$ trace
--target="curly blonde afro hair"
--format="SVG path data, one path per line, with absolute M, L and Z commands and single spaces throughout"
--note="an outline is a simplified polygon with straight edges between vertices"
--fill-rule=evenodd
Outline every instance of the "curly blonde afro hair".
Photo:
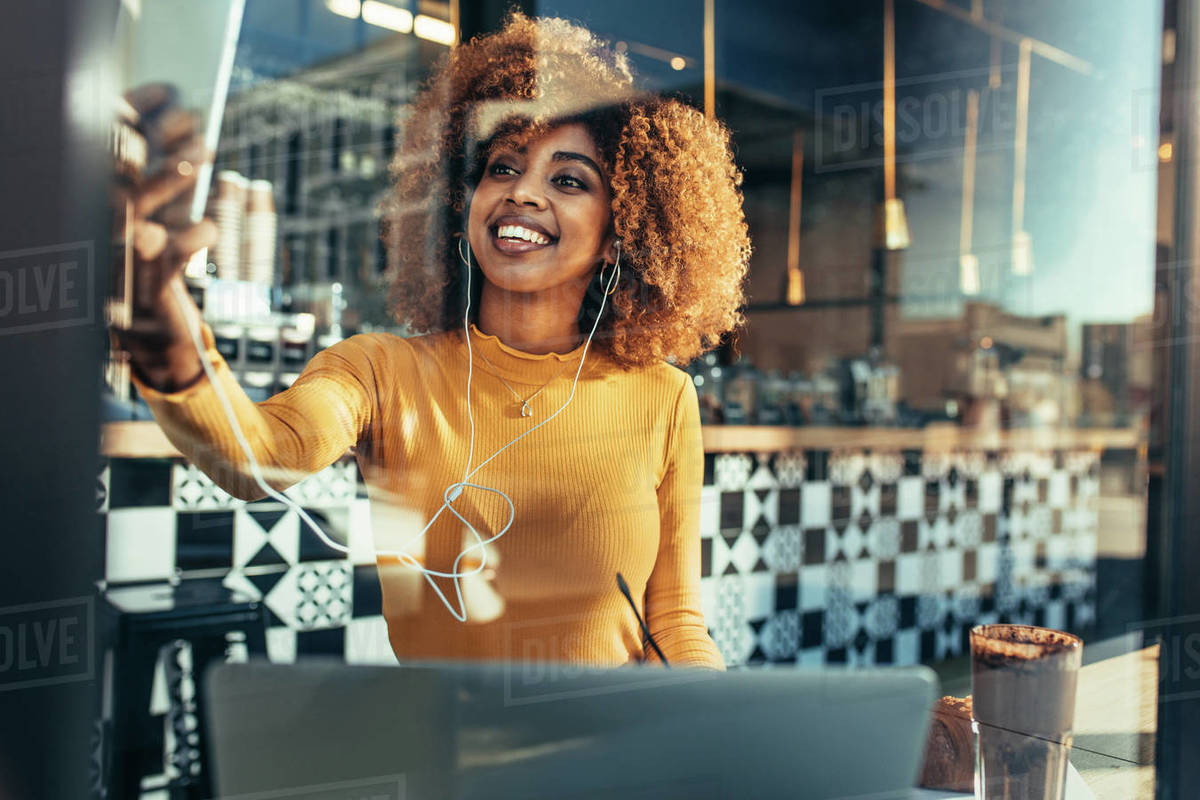
M 613 232 L 622 239 L 621 277 L 599 323 L 593 343 L 623 368 L 650 365 L 666 359 L 685 365 L 719 344 L 723 336 L 743 325 L 743 285 L 751 249 L 742 207 L 741 174 L 734 163 L 727 129 L 677 100 L 637 94 L 628 62 L 585 29 L 561 19 L 526 17 L 515 12 L 501 30 L 453 49 L 437 67 L 412 106 L 389 169 L 393 187 L 380 205 L 381 229 L 388 256 L 389 298 L 395 318 L 418 332 L 440 332 L 460 327 L 465 306 L 466 275 L 458 248 L 471 188 L 477 183 L 491 144 L 502 137 L 525 138 L 570 122 L 582 122 L 593 137 L 609 177 Z M 603 296 L 598 269 L 579 309 L 580 331 L 590 332 Z M 482 275 L 473 264 L 471 308 L 477 311 Z

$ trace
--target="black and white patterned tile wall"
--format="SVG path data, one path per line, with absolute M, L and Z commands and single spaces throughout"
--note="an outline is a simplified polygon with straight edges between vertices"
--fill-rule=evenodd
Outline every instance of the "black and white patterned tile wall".
M 702 602 L 713 637 L 729 665 L 767 663 L 875 665 L 935 662 L 964 653 L 970 626 L 991 622 L 1020 622 L 1073 630 L 1086 629 L 1094 619 L 1099 459 L 1094 452 L 1006 453 L 972 452 L 937 454 L 913 451 L 886 453 L 807 451 L 792 453 L 707 455 L 702 501 Z
M 1093 619 L 1099 458 L 1095 452 L 1004 453 L 838 452 L 812 450 L 785 454 L 707 454 L 701 511 L 703 607 L 714 638 L 728 663 L 926 663 L 961 654 L 969 626 L 989 621 L 1020 621 L 1070 629 L 1085 629 Z M 386 634 L 371 538 L 369 504 L 353 460 L 343 460 L 286 491 L 350 552 L 345 554 L 321 541 L 290 508 L 272 501 L 245 503 L 230 497 L 193 466 L 177 461 L 113 459 L 103 467 L 98 484 L 98 508 L 105 521 L 106 580 L 111 584 L 195 577 L 220 577 L 225 585 L 262 600 L 269 612 L 268 651 L 272 660 L 289 661 L 308 653 L 343 656 L 350 663 L 388 663 L 392 657 Z
M 113 459 L 102 464 L 97 484 L 97 507 L 102 525 L 106 585 L 113 588 L 134 584 L 219 580 L 225 586 L 265 605 L 268 621 L 265 656 L 276 662 L 290 662 L 308 654 L 343 658 L 349 663 L 396 663 L 387 638 L 370 529 L 369 501 L 353 460 L 348 458 L 288 489 L 285 494 L 303 508 L 348 553 L 329 545 L 302 523 L 297 512 L 276 501 L 241 502 L 224 492 L 194 466 L 172 459 Z M 144 800 L 166 799 L 169 785 L 198 768 L 193 708 L 187 707 L 196 687 L 190 671 L 190 642 L 178 641 L 162 649 L 155 670 L 146 724 L 161 730 L 162 770 L 151 767 L 142 782 Z M 227 649 L 230 660 L 244 660 L 249 654 L 244 638 Z
M 291 487 L 285 494 L 303 508 L 347 553 L 329 545 L 302 523 L 297 512 L 276 501 L 241 502 L 227 494 L 194 466 L 173 460 L 111 459 L 102 469 L 98 486 L 98 509 L 105 518 L 105 580 L 109 586 L 138 582 L 220 578 L 223 585 L 263 602 L 268 611 L 267 649 L 271 660 L 288 662 L 303 654 L 337 655 L 352 663 L 394 662 L 387 639 L 371 537 L 369 503 L 353 460 L 343 460 Z

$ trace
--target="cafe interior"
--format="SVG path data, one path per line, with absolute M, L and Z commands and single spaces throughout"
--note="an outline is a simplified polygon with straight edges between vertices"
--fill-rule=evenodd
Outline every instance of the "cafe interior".
M 75 596 L 86 606 L 86 677 L 0 683 L 0 703 L 70 706 L 62 724 L 31 723 L 30 741 L 53 740 L 43 759 L 0 758 L 0 786 L 15 797 L 192 798 L 227 797 L 777 797 L 1186 798 L 1199 796 L 1200 626 L 1198 506 L 1188 474 L 1200 464 L 1200 323 L 1196 217 L 1200 4 L 1192 0 L 849 0 L 834 4 L 763 0 L 521 0 L 116 0 L 79 11 L 64 53 L 85 45 L 110 70 L 83 91 L 113 97 L 146 80 L 176 83 L 216 154 L 198 197 L 218 239 L 188 262 L 184 281 L 233 377 L 255 403 L 289 389 L 316 355 L 360 334 L 420 335 L 388 310 L 389 259 L 378 208 L 391 190 L 397 139 L 430 72 L 464 42 L 501 29 L 512 11 L 582 24 L 630 62 L 639 91 L 676 99 L 728 129 L 752 248 L 745 283 L 744 325 L 682 369 L 696 392 L 704 450 L 699 505 L 699 596 L 705 627 L 726 668 L 715 676 L 647 665 L 609 672 L 559 662 L 554 640 L 492 665 L 398 663 L 376 545 L 380 515 L 352 450 L 273 499 L 241 501 L 178 450 L 153 415 L 109 329 L 129 322 L 132 274 L 103 244 L 92 249 L 94 318 L 82 326 L 13 332 L 0 351 L 32 366 L 32 398 L 59 380 L 22 351 L 55 353 L 86 333 L 92 387 L 41 404 L 83 403 L 73 445 L 79 466 L 69 519 L 78 562 L 50 595 L 18 579 L 5 602 L 17 611 Z M 109 165 L 133 170 L 146 148 L 133 122 L 96 113 Z M 939 743 L 939 697 L 976 698 Z M 7 458 L 28 476 L 45 473 L 44 443 Z M 965 777 L 937 778 L 940 745 L 966 765 Z M 1061 715 L 1056 728 L 1023 727 L 1032 707 Z M 0 680 L 12 659 L 13 636 L 0 637 Z M 99 198 L 108 177 L 98 168 L 84 177 Z M 53 487 L 21 489 L 32 509 Z

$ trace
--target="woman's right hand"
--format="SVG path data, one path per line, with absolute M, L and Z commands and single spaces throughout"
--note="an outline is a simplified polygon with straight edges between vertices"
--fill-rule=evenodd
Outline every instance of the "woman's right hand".
M 196 130 L 195 116 L 176 107 L 173 90 L 162 84 L 148 84 L 129 91 L 124 97 L 139 115 L 138 130 L 146 139 L 150 154 L 160 154 L 137 181 L 119 181 L 114 198 L 114 241 L 124 241 L 118 255 L 132 271 L 131 322 L 129 328 L 113 329 L 119 345 L 128 352 L 140 380 L 161 391 L 175 391 L 195 382 L 204 373 L 189 331 L 200 322 L 200 312 L 187 295 L 182 272 L 193 254 L 217 242 L 217 228 L 210 218 L 193 223 L 188 216 L 200 167 L 213 159 Z

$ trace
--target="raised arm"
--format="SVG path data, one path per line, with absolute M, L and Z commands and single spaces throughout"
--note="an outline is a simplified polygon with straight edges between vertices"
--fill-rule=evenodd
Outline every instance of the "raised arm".
M 646 587 L 646 617 L 648 627 L 671 665 L 696 666 L 724 669 L 723 659 L 708 633 L 700 603 L 700 576 L 701 572 L 699 512 L 704 460 L 698 401 L 693 383 L 686 376 L 677 402 L 669 439 L 667 468 L 658 489 L 660 521 L 660 539 L 657 560 Z M 653 650 L 647 647 L 647 659 L 655 660 Z
M 375 373 L 384 346 L 382 337 L 364 335 L 345 340 L 315 355 L 291 388 L 258 404 L 251 401 L 235 380 L 227 364 L 215 348 L 210 329 L 202 327 L 207 358 L 214 364 L 217 386 L 204 377 L 183 390 L 167 393 L 153 389 L 135 377 L 135 384 L 170 441 L 227 492 L 241 499 L 251 500 L 266 496 L 254 479 L 241 443 L 237 438 L 217 390 L 223 390 L 248 445 L 268 484 L 278 491 L 333 463 L 367 434 L 376 416 L 377 400 Z
M 266 495 L 250 475 L 249 460 L 234 428 L 238 427 L 268 483 L 278 490 L 333 462 L 362 437 L 371 424 L 375 403 L 373 359 L 383 347 L 377 337 L 356 337 L 317 355 L 290 390 L 257 405 L 249 400 L 214 347 L 212 335 L 183 286 L 182 272 L 191 255 L 215 242 L 216 226 L 208 219 L 193 224 L 188 215 L 200 167 L 212 157 L 195 131 L 195 118 L 173 106 L 173 92 L 164 85 L 147 85 L 126 95 L 157 164 L 148 174 L 119 178 L 115 189 L 114 238 L 121 245 L 114 263 L 125 263 L 131 277 L 130 316 L 112 329 L 117 344 L 130 354 L 135 383 L 172 443 L 227 491 L 246 500 Z M 215 369 L 215 382 L 208 379 L 198 349 Z M 203 338 L 199 350 L 194 337 L 197 333 Z

